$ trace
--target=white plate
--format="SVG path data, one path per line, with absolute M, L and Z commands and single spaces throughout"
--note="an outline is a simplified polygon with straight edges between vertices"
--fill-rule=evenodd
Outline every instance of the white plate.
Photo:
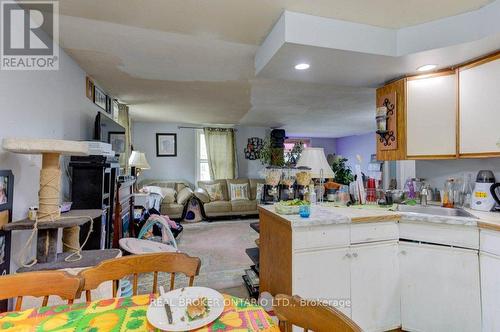
M 150 324 L 159 329 L 165 331 L 188 331 L 200 328 L 209 324 L 218 318 L 222 313 L 224 309 L 224 298 L 221 293 L 209 288 L 201 287 L 187 287 L 178 289 L 165 293 L 163 297 L 159 297 L 160 301 L 152 302 L 149 306 L 147 312 L 147 318 Z M 186 312 L 187 304 L 201 297 L 207 297 L 210 310 L 208 315 L 201 319 L 189 321 Z M 173 323 L 169 325 L 163 301 L 169 304 L 172 312 Z M 182 316 L 185 319 L 181 320 Z

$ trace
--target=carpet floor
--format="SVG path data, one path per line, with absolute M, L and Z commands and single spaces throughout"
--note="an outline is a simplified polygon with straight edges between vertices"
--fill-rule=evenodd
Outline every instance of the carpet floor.
M 183 224 L 184 230 L 178 242 L 179 250 L 191 256 L 199 257 L 202 263 L 199 276 L 195 278 L 194 285 L 207 287 L 219 290 L 232 289 L 241 289 L 243 282 L 241 277 L 246 269 L 253 264 L 245 252 L 245 248 L 255 247 L 255 240 L 259 237 L 257 233 L 248 225 L 258 219 L 245 219 L 243 220 L 219 221 L 210 223 L 204 222 L 193 224 Z M 144 293 L 152 290 L 152 274 L 140 275 L 139 282 L 139 291 Z M 176 278 L 176 287 L 187 286 L 187 278 L 179 274 Z M 168 285 L 169 276 L 165 274 L 159 274 L 159 284 Z

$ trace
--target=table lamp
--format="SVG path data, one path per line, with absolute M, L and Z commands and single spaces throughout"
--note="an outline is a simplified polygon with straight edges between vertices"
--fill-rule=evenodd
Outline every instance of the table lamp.
M 146 158 L 144 153 L 134 150 L 131 154 L 129 160 L 129 164 L 130 166 L 135 168 L 135 173 L 136 179 L 138 178 L 142 170 L 146 170 L 151 168 Z M 136 182 L 136 192 L 137 190 L 137 180 Z
M 312 178 L 320 179 L 320 185 L 323 189 L 323 182 L 325 178 L 334 178 L 335 174 L 328 163 L 323 148 L 317 148 L 307 147 L 309 148 L 304 148 L 298 161 L 296 167 L 307 167 L 311 169 L 310 173 Z M 322 195 L 320 195 L 320 201 L 322 201 Z

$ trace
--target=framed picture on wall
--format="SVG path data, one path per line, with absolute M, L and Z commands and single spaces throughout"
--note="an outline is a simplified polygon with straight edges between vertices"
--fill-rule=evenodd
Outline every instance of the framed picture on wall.
M 123 132 L 109 132 L 108 135 L 108 141 L 112 146 L 112 150 L 119 154 L 125 153 L 126 141 L 125 133 Z
M 156 133 L 156 153 L 157 157 L 173 157 L 177 156 L 177 134 L 173 133 Z

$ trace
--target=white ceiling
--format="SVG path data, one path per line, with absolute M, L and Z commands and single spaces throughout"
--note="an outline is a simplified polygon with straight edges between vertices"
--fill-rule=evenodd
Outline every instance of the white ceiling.
M 260 45 L 284 10 L 288 10 L 313 15 L 390 28 L 399 28 L 427 22 L 477 9 L 493 1 L 490 0 L 337 0 L 169 0 L 60 0 L 60 10 L 61 14 L 149 29 L 204 37 L 208 39 L 217 39 L 247 44 Z
M 106 0 L 60 0 L 60 41 L 63 48 L 93 77 L 108 91 L 130 106 L 132 116 L 135 121 L 166 121 L 205 124 L 240 124 L 284 127 L 289 134 L 324 137 L 336 137 L 373 131 L 374 87 L 389 79 L 414 70 L 415 64 L 433 57 L 451 62 L 471 55 L 469 46 L 459 46 L 445 50 L 401 57 L 395 57 L 287 43 L 281 46 L 259 74 L 255 76 L 254 63 L 259 47 L 285 9 L 309 14 L 390 28 L 399 28 L 422 23 L 478 9 L 493 1 L 487 0 L 441 0 L 438 7 L 435 0 L 335 0 L 272 0 L 212 0 L 208 1 L 194 0 Z M 309 59 L 313 64 L 310 71 L 299 73 L 291 69 L 299 57 Z M 473 45 L 478 52 L 500 44 L 495 36 Z

